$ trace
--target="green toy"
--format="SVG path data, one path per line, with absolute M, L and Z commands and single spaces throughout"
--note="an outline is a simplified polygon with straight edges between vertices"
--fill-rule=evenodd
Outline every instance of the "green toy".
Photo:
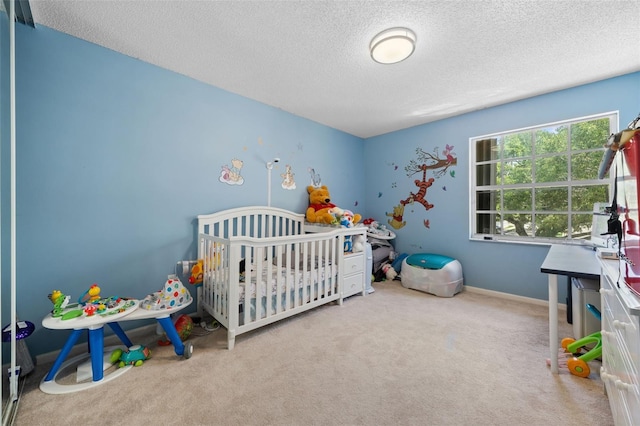
M 119 368 L 128 365 L 139 366 L 143 364 L 145 360 L 149 359 L 151 356 L 151 351 L 146 347 L 142 345 L 134 345 L 123 351 L 121 348 L 116 349 L 111 353 L 110 360 L 112 364 L 118 363 Z
M 569 353 L 575 355 L 567 360 L 567 366 L 571 374 L 585 378 L 590 375 L 590 369 L 587 362 L 595 359 L 601 357 L 602 353 L 602 339 L 600 330 L 578 340 L 571 338 L 563 338 L 560 345 Z M 591 313 L 599 319 L 601 318 L 601 314 L 595 306 L 587 303 L 587 307 Z M 595 344 L 595 346 L 582 355 L 579 355 L 581 350 L 586 348 L 589 344 Z

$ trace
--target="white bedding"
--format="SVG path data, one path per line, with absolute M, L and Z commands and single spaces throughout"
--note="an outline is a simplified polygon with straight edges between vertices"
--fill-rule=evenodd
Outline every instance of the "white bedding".
M 260 282 L 260 297 L 264 297 L 267 293 L 267 282 L 269 282 L 271 296 L 275 296 L 278 294 L 285 294 L 287 287 L 287 283 L 289 283 L 291 290 L 300 290 L 306 285 L 309 290 L 310 284 L 314 283 L 314 286 L 318 284 L 318 270 L 296 272 L 283 267 L 272 266 L 272 278 L 268 280 L 268 271 L 266 267 L 264 268 Z M 336 283 L 337 267 L 331 266 L 320 268 L 320 283 L 325 282 L 325 270 L 329 270 L 329 275 L 332 283 Z M 257 279 L 255 271 L 250 277 L 249 288 L 250 286 L 250 299 L 256 299 Z M 244 303 L 246 288 L 244 276 L 239 284 L 239 303 Z M 278 292 L 278 283 L 281 289 Z

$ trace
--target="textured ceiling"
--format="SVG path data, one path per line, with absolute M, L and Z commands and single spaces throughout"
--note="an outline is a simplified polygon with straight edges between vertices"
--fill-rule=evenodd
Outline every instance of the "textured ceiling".
M 365 138 L 520 99 L 640 70 L 640 0 L 578 0 L 344 1 L 97 1 L 29 0 L 35 22 L 57 30 L 329 126 Z M 393 65 L 382 65 L 372 61 L 367 48 L 372 37 L 383 29 L 398 26 L 410 27 L 417 35 L 416 52 L 406 61 Z

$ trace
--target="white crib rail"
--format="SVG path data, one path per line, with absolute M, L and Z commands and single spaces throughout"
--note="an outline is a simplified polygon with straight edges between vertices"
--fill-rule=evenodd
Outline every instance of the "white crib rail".
M 304 226 L 305 215 L 274 207 L 256 206 L 251 206 L 231 209 L 207 215 L 198 215 L 198 233 L 227 238 L 238 236 L 262 238 L 266 237 L 300 235 L 305 233 Z
M 344 237 L 338 232 L 321 233 L 262 238 L 244 237 L 225 238 L 204 234 L 199 234 L 199 252 L 204 262 L 203 284 L 199 295 L 199 307 L 203 308 L 228 330 L 228 349 L 232 349 L 237 335 L 332 301 L 342 302 L 338 276 Z M 245 273 L 241 276 L 240 265 L 244 259 Z M 258 226 L 264 226 L 269 222 L 264 222 Z

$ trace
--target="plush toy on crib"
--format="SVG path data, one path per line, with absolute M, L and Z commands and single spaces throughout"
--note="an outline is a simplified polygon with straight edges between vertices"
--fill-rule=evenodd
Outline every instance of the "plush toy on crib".
M 349 252 L 353 251 L 352 239 L 352 235 L 346 235 L 344 238 L 344 250 L 345 252 Z M 343 215 L 341 218 L 340 223 L 342 227 L 349 228 L 353 226 L 353 225 L 348 215 Z
M 190 284 L 197 285 L 202 285 L 203 281 L 203 272 L 204 268 L 202 259 L 198 259 L 194 265 L 191 269 L 191 274 L 188 280 Z
M 312 223 L 339 224 L 340 220 L 337 214 L 340 210 L 335 204 L 331 203 L 330 193 L 327 186 L 323 185 L 319 187 L 309 185 L 307 189 L 309 196 L 309 204 L 306 213 L 306 220 Z M 358 223 L 361 218 L 361 214 L 354 214 L 352 220 L 353 223 Z
M 353 236 L 353 252 L 359 252 L 364 251 L 366 239 L 363 235 L 358 234 Z

